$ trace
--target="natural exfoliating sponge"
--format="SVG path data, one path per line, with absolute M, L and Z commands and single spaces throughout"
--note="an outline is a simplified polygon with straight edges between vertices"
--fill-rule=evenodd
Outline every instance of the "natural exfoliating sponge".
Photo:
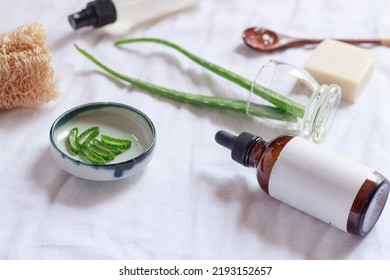
M 51 63 L 51 58 L 48 50 L 45 45 L 46 41 L 46 33 L 44 27 L 40 24 L 31 24 L 31 25 L 20 27 L 0 35 L 0 109 L 11 109 L 17 107 L 35 107 L 41 104 L 49 101 L 57 97 L 57 85 L 54 76 L 54 72 Z

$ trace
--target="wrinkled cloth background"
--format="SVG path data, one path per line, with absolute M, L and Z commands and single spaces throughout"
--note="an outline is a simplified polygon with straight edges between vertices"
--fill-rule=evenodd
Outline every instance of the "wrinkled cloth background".
M 298 48 L 270 54 L 260 54 L 246 47 L 241 40 L 241 33 L 247 27 L 260 26 L 298 37 L 373 38 L 390 36 L 390 1 L 285 0 L 281 1 L 231 0 L 201 1 L 198 7 L 138 26 L 120 33 L 85 28 L 76 32 L 68 25 L 67 16 L 84 8 L 88 1 L 16 0 L 2 0 L 0 12 L 0 33 L 35 21 L 44 24 L 61 95 L 59 99 L 35 109 L 20 108 L 0 111 L 0 144 L 1 148 L 0 171 L 0 259 L 390 259 L 390 208 L 388 204 L 374 230 L 365 238 L 349 235 L 269 197 L 258 187 L 254 170 L 241 166 L 230 159 L 229 151 L 215 143 L 214 134 L 221 129 L 234 133 L 249 131 L 269 140 L 279 134 L 246 116 L 185 105 L 157 97 L 109 77 L 75 50 L 74 43 L 84 48 L 109 66 L 122 73 L 165 86 L 191 92 L 226 96 L 246 99 L 246 91 L 200 67 L 172 49 L 156 44 L 134 44 L 119 48 L 112 45 L 115 40 L 131 37 L 159 37 L 170 40 L 207 59 L 249 78 L 255 77 L 260 66 L 270 58 L 302 66 L 314 50 L 310 48 Z M 153 159 L 144 171 L 130 178 L 112 182 L 93 182 L 77 178 L 60 169 L 52 159 L 49 150 L 49 131 L 52 123 L 60 114 L 78 105 L 99 101 L 114 101 L 136 107 L 147 114 L 156 125 L 157 143 Z M 342 103 L 333 125 L 321 145 L 375 168 L 386 176 L 390 176 L 390 48 L 373 47 L 377 62 L 373 77 L 355 104 Z

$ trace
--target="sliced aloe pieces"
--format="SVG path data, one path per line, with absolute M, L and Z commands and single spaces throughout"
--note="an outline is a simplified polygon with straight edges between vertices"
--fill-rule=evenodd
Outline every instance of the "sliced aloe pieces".
M 106 135 L 101 135 L 101 141 L 95 138 L 99 135 L 100 131 L 98 127 L 94 126 L 87 129 L 78 136 L 78 127 L 71 129 L 66 140 L 66 145 L 69 152 L 73 155 L 78 155 L 87 162 L 94 164 L 104 164 L 115 159 L 115 157 L 131 147 L 131 140 L 117 138 Z

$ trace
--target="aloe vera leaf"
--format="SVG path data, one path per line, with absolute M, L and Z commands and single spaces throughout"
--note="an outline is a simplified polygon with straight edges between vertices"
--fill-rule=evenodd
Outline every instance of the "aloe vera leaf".
M 257 84 L 252 87 L 252 81 L 249 80 L 233 72 L 208 61 L 169 41 L 157 38 L 132 38 L 116 41 L 114 45 L 121 45 L 130 43 L 145 42 L 158 43 L 173 48 L 203 67 L 215 73 L 220 76 L 233 82 L 249 91 L 253 89 L 253 93 L 263 98 L 280 109 L 289 113 L 297 117 L 302 118 L 304 114 L 305 110 L 304 106 L 285 96 L 279 94 L 267 88 Z
M 238 112 L 241 113 L 246 114 L 246 102 L 241 100 L 214 96 L 207 96 L 188 93 L 167 88 L 124 75 L 109 68 L 85 50 L 75 45 L 76 49 L 93 63 L 114 77 L 127 82 L 138 88 L 145 90 L 151 93 L 177 101 L 202 107 L 207 107 Z M 265 105 L 259 105 L 251 111 L 251 115 L 266 118 L 290 122 L 294 122 L 298 119 L 295 116 L 277 108 Z

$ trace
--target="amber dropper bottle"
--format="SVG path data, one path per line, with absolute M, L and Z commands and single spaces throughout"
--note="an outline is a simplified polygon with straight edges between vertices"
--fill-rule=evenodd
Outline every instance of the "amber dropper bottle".
M 257 179 L 260 186 L 270 196 L 298 209 L 348 233 L 364 236 L 370 232 L 379 218 L 385 206 L 389 193 L 389 181 L 376 171 L 366 166 L 323 148 L 316 144 L 302 138 L 289 135 L 282 135 L 268 142 L 255 135 L 245 132 L 235 136 L 225 131 L 219 131 L 215 136 L 216 142 L 231 150 L 232 159 L 247 167 L 254 167 L 257 171 Z

